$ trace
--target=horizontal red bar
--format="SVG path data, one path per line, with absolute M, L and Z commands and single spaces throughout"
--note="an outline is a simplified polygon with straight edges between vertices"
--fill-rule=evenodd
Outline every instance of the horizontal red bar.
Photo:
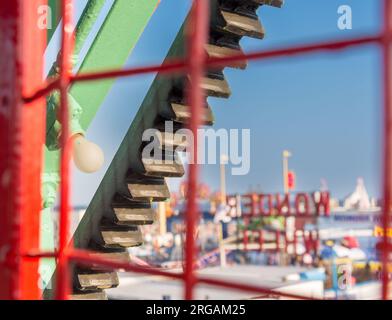
M 162 276 L 179 279 L 182 279 L 182 274 L 171 273 L 160 269 L 149 267 L 143 267 L 113 259 L 109 259 L 98 257 L 96 252 L 89 251 L 85 250 L 75 249 L 69 253 L 69 258 L 74 261 L 86 266 L 97 265 L 101 267 L 106 268 L 117 270 L 124 270 L 128 272 L 143 273 L 154 275 Z
M 138 266 L 128 263 L 121 262 L 114 259 L 106 259 L 91 255 L 95 253 L 85 250 L 74 249 L 70 254 L 69 258 L 75 262 L 86 266 L 97 265 L 102 268 L 117 269 L 124 270 L 128 272 L 141 273 L 166 277 L 180 280 L 184 280 L 184 273 L 174 273 L 154 268 L 144 267 Z M 280 296 L 294 299 L 311 300 L 315 299 L 306 296 L 298 295 L 282 292 L 259 286 L 248 285 L 207 278 L 208 277 L 196 277 L 196 282 L 214 286 L 234 289 L 242 291 L 252 292 L 260 294 L 267 294 L 273 296 Z
M 243 214 L 241 218 L 249 219 L 254 218 L 275 218 L 286 217 L 302 218 L 306 219 L 315 218 L 321 218 L 326 217 L 325 215 L 307 214 L 301 214 L 292 213 L 288 214 L 269 214 L 271 215 L 263 214 L 252 215 L 250 214 Z
M 377 35 L 378 36 L 362 37 L 358 38 L 323 42 L 313 44 L 294 46 L 278 49 L 274 49 L 263 51 L 258 51 L 253 53 L 234 55 L 221 58 L 211 58 L 207 60 L 207 66 L 224 66 L 228 62 L 242 61 L 244 58 L 248 60 L 262 60 L 281 57 L 310 53 L 319 51 L 330 50 L 332 51 L 341 50 L 352 47 L 360 46 L 368 44 L 377 43 L 381 44 L 384 38 L 383 36 Z
M 273 58 L 297 54 L 301 54 L 323 50 L 341 50 L 350 47 L 372 43 L 379 43 L 383 40 L 381 36 L 375 36 L 371 37 L 365 37 L 338 41 L 334 41 L 315 44 L 296 46 L 286 48 L 263 51 L 258 51 L 253 53 L 245 54 L 233 55 L 225 57 L 209 58 L 206 62 L 206 67 L 215 66 L 224 66 L 229 62 L 243 61 L 244 59 L 249 60 Z M 123 77 L 154 72 L 161 72 L 166 73 L 176 71 L 184 71 L 187 65 L 185 61 L 175 61 L 161 65 L 155 65 L 147 67 L 132 68 L 123 70 L 113 70 L 76 75 L 71 78 L 71 82 L 82 81 L 87 81 L 118 77 Z
M 206 67 L 217 66 L 225 66 L 228 62 L 243 61 L 244 59 L 251 60 L 261 60 L 296 55 L 303 54 L 325 50 L 342 50 L 351 47 L 364 45 L 374 43 L 380 43 L 385 40 L 385 37 L 378 35 L 377 36 L 365 37 L 335 41 L 325 42 L 307 45 L 293 46 L 287 48 L 275 49 L 264 51 L 259 51 L 252 53 L 235 55 L 221 58 L 209 58 L 206 62 Z M 118 78 L 149 73 L 159 72 L 163 73 L 182 72 L 186 69 L 186 61 L 173 61 L 160 65 L 155 65 L 143 67 L 132 68 L 121 70 L 109 70 L 105 71 L 80 74 L 71 76 L 71 82 L 88 81 L 93 81 L 111 78 Z M 44 88 L 39 90 L 30 97 L 25 97 L 24 100 L 27 103 L 39 98 L 47 94 L 53 90 L 59 88 L 59 80 L 57 79 L 49 82 Z
M 97 265 L 101 267 L 116 270 L 124 270 L 128 272 L 141 273 L 155 275 L 183 280 L 184 276 L 183 273 L 174 273 L 155 268 L 137 266 L 131 263 L 125 263 L 120 261 L 116 261 L 116 259 L 108 259 L 97 257 L 95 252 L 84 250 L 74 249 L 69 254 L 69 258 L 75 262 L 86 266 Z M 262 287 L 234 283 L 202 277 L 199 277 L 195 280 L 199 283 L 220 287 L 235 289 L 242 291 L 253 292 L 260 294 L 280 296 L 296 299 L 304 299 L 308 300 L 313 298 L 304 296 L 281 292 Z M 33 250 L 24 256 L 34 259 L 47 258 L 53 258 L 57 257 L 57 252 L 42 252 Z
M 155 65 L 143 67 L 138 67 L 121 70 L 110 70 L 99 72 L 95 72 L 80 74 L 71 77 L 71 81 L 74 82 L 91 81 L 104 79 L 111 78 L 119 78 L 137 75 L 156 72 L 165 73 L 172 73 L 176 71 L 184 71 L 188 65 L 182 60 L 174 61 L 167 63 L 159 65 Z
M 259 294 L 264 294 L 270 296 L 278 296 L 295 299 L 304 300 L 317 300 L 310 297 L 299 295 L 283 292 L 276 290 L 271 289 L 257 286 L 241 284 L 239 283 L 228 282 L 221 280 L 213 279 L 205 277 L 198 277 L 196 282 L 200 283 L 224 288 L 240 290 L 240 291 L 253 292 Z M 321 300 L 323 299 L 316 299 Z
M 24 255 L 27 258 L 35 259 L 48 258 L 55 258 L 59 255 L 58 254 L 57 252 L 44 252 L 37 250 L 33 250 Z
M 51 92 L 52 91 L 59 88 L 60 84 L 60 79 L 58 78 L 54 79 L 53 79 L 47 82 L 44 87 L 38 90 L 32 95 L 28 97 L 24 97 L 23 99 L 26 104 L 30 103 L 45 96 Z

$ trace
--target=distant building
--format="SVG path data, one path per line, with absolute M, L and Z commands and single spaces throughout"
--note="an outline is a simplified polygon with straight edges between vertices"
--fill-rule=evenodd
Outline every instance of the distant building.
M 358 178 L 356 187 L 353 193 L 350 194 L 344 201 L 344 202 L 343 206 L 345 210 L 357 210 L 364 211 L 372 209 L 374 207 L 374 203 L 372 206 L 372 204 L 366 189 L 363 178 Z

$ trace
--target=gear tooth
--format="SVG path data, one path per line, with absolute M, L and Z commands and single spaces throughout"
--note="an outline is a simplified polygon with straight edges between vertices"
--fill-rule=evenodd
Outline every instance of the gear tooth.
M 173 129 L 183 128 L 190 120 L 190 107 L 185 103 L 187 77 L 174 78 L 159 74 L 152 86 L 104 178 L 84 216 L 84 221 L 75 233 L 75 246 L 92 250 L 91 254 L 124 262 L 131 262 L 126 248 L 142 245 L 143 240 L 139 225 L 152 224 L 156 215 L 151 202 L 165 201 L 171 197 L 166 181 L 166 177 L 180 177 L 184 175 L 183 165 L 179 162 L 177 153 L 172 151 L 183 144 L 185 139 L 166 131 L 164 123 L 168 120 L 174 122 Z M 212 13 L 209 43 L 204 47 L 209 58 L 218 58 L 244 54 L 239 44 L 243 35 L 260 39 L 264 38 L 264 29 L 256 13 L 256 9 L 261 5 L 282 6 L 284 0 L 212 0 Z M 74 292 L 70 299 L 79 300 L 103 300 L 107 299 L 104 289 L 117 287 L 119 283 L 117 272 L 104 270 L 93 264 L 90 268 L 75 266 L 74 271 Z M 243 61 L 229 62 L 222 68 L 208 70 L 201 84 L 206 93 L 205 104 L 202 120 L 204 125 L 212 125 L 214 121 L 213 114 L 207 100 L 207 96 L 228 98 L 231 92 L 223 72 L 224 67 L 243 69 L 248 66 L 245 57 Z M 145 156 L 141 151 L 145 145 L 142 139 L 143 132 L 149 128 L 157 129 L 159 146 L 165 160 L 174 160 L 163 164 L 158 162 L 154 155 Z M 182 28 L 168 54 L 167 60 L 178 56 L 179 52 L 184 52 L 184 33 Z

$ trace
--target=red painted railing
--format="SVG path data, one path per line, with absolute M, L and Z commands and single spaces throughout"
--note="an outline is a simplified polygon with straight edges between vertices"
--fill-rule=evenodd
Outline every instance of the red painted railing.
M 382 0 L 383 31 L 376 36 L 325 42 L 251 53 L 244 55 L 221 58 L 206 58 L 204 50 L 209 24 L 209 0 L 194 0 L 190 32 L 188 39 L 188 56 L 185 61 L 175 61 L 162 66 L 158 65 L 121 70 L 111 70 L 95 73 L 72 75 L 70 61 L 74 40 L 71 32 L 72 14 L 72 0 L 62 0 L 62 10 L 63 14 L 61 71 L 59 79 L 48 83 L 34 93 L 24 97 L 25 103 L 35 101 L 55 89 L 59 89 L 61 93 L 61 118 L 62 122 L 61 151 L 61 182 L 60 239 L 58 253 L 33 251 L 25 252 L 25 256 L 35 260 L 46 257 L 56 257 L 58 261 L 56 299 L 67 299 L 70 287 L 69 262 L 76 262 L 86 265 L 99 265 L 104 267 L 154 275 L 158 275 L 183 280 L 185 285 L 184 297 L 192 300 L 195 284 L 204 284 L 251 292 L 258 294 L 272 294 L 297 299 L 310 299 L 308 297 L 280 292 L 257 286 L 234 283 L 197 276 L 194 271 L 195 253 L 196 249 L 194 236 L 198 218 L 198 210 L 196 202 L 196 189 L 198 177 L 198 165 L 190 164 L 188 180 L 189 195 L 188 199 L 186 222 L 187 229 L 185 270 L 183 274 L 175 274 L 158 269 L 142 267 L 101 258 L 94 257 L 87 251 L 74 249 L 70 243 L 70 225 L 69 221 L 70 197 L 70 187 L 69 168 L 72 139 L 69 140 L 67 91 L 71 83 L 81 81 L 90 81 L 116 77 L 123 77 L 154 72 L 185 72 L 190 74 L 190 87 L 188 99 L 192 113 L 189 128 L 195 133 L 200 123 L 200 114 L 204 93 L 200 87 L 201 78 L 205 69 L 211 66 L 224 65 L 230 61 L 268 59 L 313 53 L 326 50 L 333 52 L 339 50 L 371 44 L 379 46 L 383 54 L 382 69 L 384 115 L 383 168 L 382 172 L 383 186 L 383 220 L 384 235 L 382 249 L 382 299 L 388 299 L 388 266 L 391 246 L 386 231 L 390 223 L 390 212 L 392 197 L 392 126 L 391 67 L 392 11 L 392 0 Z
M 29 95 L 36 91 L 37 87 L 42 86 L 43 55 L 46 47 L 46 30 L 37 28 L 36 14 L 40 5 L 45 5 L 45 0 L 24 1 L 20 0 L 0 2 L 0 151 L 0 211 L 1 215 L 0 232 L 0 299 L 37 299 L 40 295 L 38 269 L 39 260 L 31 260 L 23 256 L 22 252 L 27 252 L 39 246 L 39 218 L 41 207 L 41 177 L 43 160 L 42 147 L 45 141 L 46 107 L 46 102 L 44 98 L 37 98 L 24 105 L 22 95 Z M 32 26 L 30 28 L 22 27 L 26 25 Z

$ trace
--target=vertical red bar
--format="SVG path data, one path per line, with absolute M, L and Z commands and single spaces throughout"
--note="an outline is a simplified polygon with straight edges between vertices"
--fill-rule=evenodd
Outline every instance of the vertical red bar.
M 290 243 L 288 238 L 287 233 L 288 232 L 284 231 L 284 252 L 287 253 L 288 253 L 288 248 Z
M 293 250 L 294 256 L 297 256 L 297 249 L 298 243 L 297 238 L 297 234 L 296 230 L 297 232 L 296 228 L 293 233 Z
M 69 298 L 70 286 L 69 253 L 71 249 L 70 244 L 70 217 L 69 213 L 70 209 L 70 165 L 72 145 L 72 139 L 70 139 L 68 100 L 68 90 L 70 83 L 70 78 L 72 70 L 71 56 L 73 52 L 74 41 L 73 36 L 73 0 L 62 0 L 61 7 L 63 20 L 62 27 L 61 53 L 60 68 L 60 121 L 62 126 L 61 141 L 61 157 L 60 172 L 61 176 L 60 197 L 60 216 L 58 262 L 56 290 L 56 299 L 61 300 L 65 300 Z
M 247 253 L 248 249 L 249 239 L 249 234 L 247 228 L 244 229 L 243 241 L 244 247 L 244 251 L 246 251 Z
M 0 231 L 0 250 L 2 258 L 0 262 L 0 299 L 17 299 L 21 298 L 20 283 L 21 262 L 19 254 L 21 247 L 20 235 L 21 221 L 22 187 L 21 166 L 23 153 L 21 146 L 22 135 L 21 94 L 21 67 L 20 28 L 21 24 L 20 9 L 21 0 L 17 1 L 4 1 L 0 6 L 0 134 L 0 212 L 1 216 Z
M 283 230 L 284 234 L 284 249 L 285 253 L 288 253 L 289 239 L 288 240 L 287 228 L 288 230 L 287 225 L 287 219 L 288 218 L 284 217 L 284 232 Z
M 309 236 L 310 234 L 310 252 L 308 253 L 313 254 L 315 252 L 316 242 L 314 231 L 315 230 L 311 230 Z
M 208 38 L 209 16 L 209 1 L 205 0 L 194 0 L 190 21 L 188 26 L 189 38 L 187 55 L 189 75 L 190 79 L 188 96 L 191 112 L 191 117 L 189 127 L 193 134 L 194 140 L 194 144 L 192 150 L 191 162 L 189 166 L 188 187 L 188 198 L 186 210 L 186 257 L 184 277 L 185 283 L 185 299 L 190 300 L 193 298 L 193 289 L 196 282 L 193 265 L 193 261 L 195 257 L 195 244 L 194 233 L 198 217 L 198 211 L 196 199 L 198 180 L 197 147 L 198 143 L 197 134 L 197 130 L 201 124 L 201 116 L 205 95 L 201 85 L 204 74 L 205 63 L 206 57 L 205 48 Z
M 243 239 L 244 251 L 248 251 L 248 245 L 249 241 L 248 234 L 248 227 L 249 221 L 246 217 L 244 220 L 244 224 Z
M 304 230 L 302 230 L 303 238 L 305 247 L 305 251 L 306 253 L 310 253 L 311 252 L 312 244 L 311 236 L 310 231 Z
M 384 231 L 382 251 L 382 299 L 384 300 L 388 299 L 388 292 L 389 276 L 388 272 L 389 268 L 389 255 L 390 253 L 388 233 L 387 231 L 390 224 L 390 218 L 392 202 L 392 117 L 392 99 L 391 95 L 392 91 L 391 87 L 392 83 L 391 74 L 392 70 L 391 57 L 392 50 L 391 50 L 392 22 L 392 0 L 384 0 L 383 13 L 384 18 L 383 35 L 383 45 L 382 49 L 383 53 L 383 85 L 384 107 L 384 141 L 383 176 L 383 207 L 382 222 Z
M 317 255 L 319 247 L 320 247 L 320 234 L 318 229 L 314 232 L 316 232 L 316 236 L 315 239 L 316 237 L 314 244 L 314 254 Z
M 276 245 L 276 252 L 278 252 L 279 254 L 280 250 L 280 231 L 278 230 L 275 231 Z
M 264 248 L 264 234 L 262 229 L 260 230 L 259 231 L 259 248 L 260 252 L 262 252 Z
M 43 146 L 45 142 L 46 117 L 46 98 L 41 98 L 23 106 L 22 115 L 22 135 L 21 144 L 23 153 L 22 158 L 21 174 L 22 202 L 21 249 L 23 253 L 39 248 L 40 242 L 40 217 L 42 200 L 41 195 L 41 181 L 43 158 Z M 31 95 L 36 89 L 43 86 L 44 54 L 46 47 L 47 26 L 41 22 L 46 18 L 39 16 L 42 7 L 47 5 L 47 0 L 21 1 L 21 11 L 23 20 L 22 27 L 22 62 L 23 96 Z M 21 272 L 21 299 L 41 299 L 42 294 L 38 285 L 39 279 L 39 259 L 28 259 L 23 256 Z
M 24 258 L 24 254 L 28 249 L 39 246 L 39 217 L 41 206 L 41 199 L 40 192 L 41 188 L 42 150 L 45 128 L 45 98 L 23 106 L 22 95 L 31 92 L 42 85 L 43 57 L 46 30 L 39 30 L 37 23 L 38 5 L 44 5 L 44 1 L 37 0 L 29 1 L 17 0 L 13 1 L 3 1 L 0 7 L 0 157 L 0 212 L 1 216 L 0 231 L 0 299 L 40 299 L 40 293 L 38 285 L 38 260 L 32 261 Z

